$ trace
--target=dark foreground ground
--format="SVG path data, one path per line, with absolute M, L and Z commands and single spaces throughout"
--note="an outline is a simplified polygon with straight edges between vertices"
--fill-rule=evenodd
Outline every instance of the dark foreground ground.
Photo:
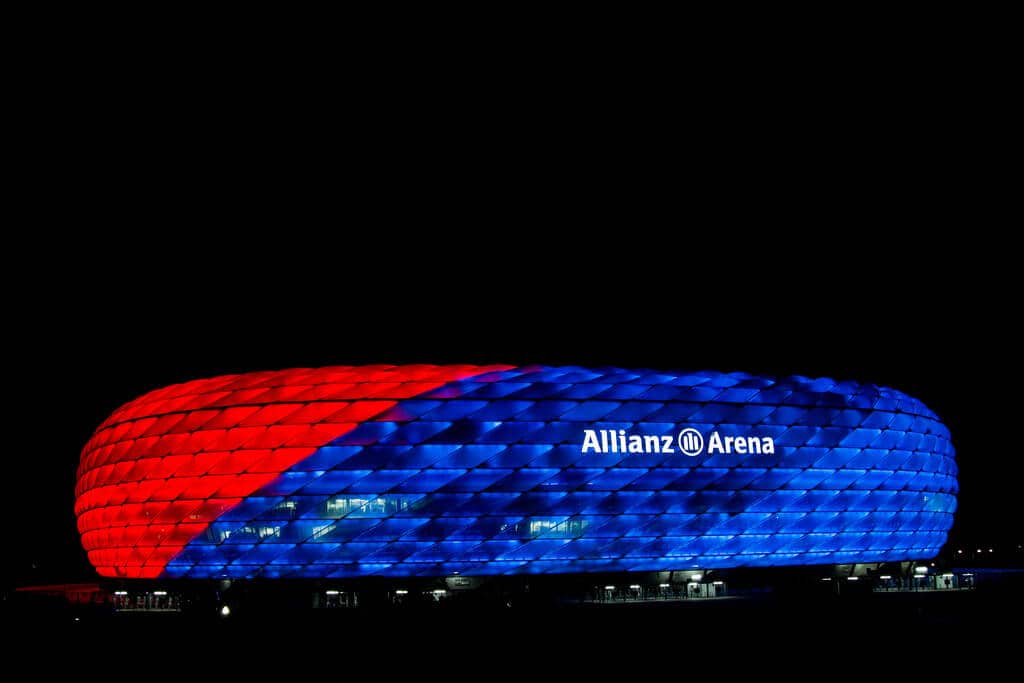
M 182 614 L 110 614 L 86 610 L 26 612 L 23 608 L 3 612 L 8 654 L 29 655 L 39 663 L 52 654 L 74 651 L 105 660 L 141 656 L 161 668 L 175 666 L 201 652 L 223 665 L 251 667 L 291 665 L 342 667 L 372 660 L 390 667 L 444 661 L 503 668 L 554 657 L 595 667 L 658 662 L 712 661 L 721 666 L 768 666 L 819 666 L 851 667 L 891 659 L 922 666 L 967 661 L 987 668 L 1003 658 L 1016 659 L 1024 649 L 1024 598 L 1018 582 L 970 591 L 917 593 L 870 593 L 841 596 L 771 594 L 673 602 L 594 604 L 445 605 L 365 609 L 237 611 L 227 618 Z

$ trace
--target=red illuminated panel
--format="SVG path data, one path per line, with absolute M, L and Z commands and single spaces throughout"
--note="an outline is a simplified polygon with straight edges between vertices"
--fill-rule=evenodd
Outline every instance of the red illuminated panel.
M 425 393 L 457 380 L 512 368 L 508 366 L 395 366 L 380 365 L 260 372 L 203 379 L 158 389 L 123 405 L 104 422 L 82 450 L 76 487 L 76 512 L 84 547 L 100 575 L 139 578 L 158 577 L 169 560 L 217 518 L 319 448 L 395 407 L 398 401 Z M 401 420 L 392 413 L 386 419 Z

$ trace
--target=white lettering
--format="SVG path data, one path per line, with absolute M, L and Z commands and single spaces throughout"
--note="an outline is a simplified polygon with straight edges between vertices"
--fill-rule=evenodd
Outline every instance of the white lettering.
M 707 451 L 709 454 L 727 452 L 724 449 L 721 437 L 717 431 L 713 432 L 708 440 Z
M 585 429 L 581 452 L 603 454 L 607 453 L 640 454 L 675 453 L 673 436 L 643 435 L 627 435 L 624 430 L 603 430 Z M 707 437 L 707 454 L 775 454 L 774 438 L 765 436 L 723 436 L 717 431 L 712 431 Z M 689 433 L 685 434 L 690 440 L 686 443 L 694 443 L 694 452 L 687 455 L 697 455 L 699 451 L 700 434 L 688 427 Z

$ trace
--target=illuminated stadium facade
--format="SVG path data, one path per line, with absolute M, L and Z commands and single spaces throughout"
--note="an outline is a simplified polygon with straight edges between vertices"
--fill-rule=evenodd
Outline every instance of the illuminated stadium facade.
M 736 374 L 542 366 L 345 366 L 260 372 L 198 380 L 153 391 L 119 408 L 99 428 L 82 451 L 76 489 L 77 523 L 90 560 L 102 576 L 130 578 L 318 578 L 583 573 L 894 562 L 932 558 L 945 542 L 956 506 L 957 470 L 948 431 L 924 404 L 893 389 L 828 379 L 770 378 Z

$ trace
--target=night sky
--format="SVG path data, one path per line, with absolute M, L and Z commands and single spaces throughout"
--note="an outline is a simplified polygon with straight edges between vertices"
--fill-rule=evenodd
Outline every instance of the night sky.
M 496 249 L 482 244 L 457 254 L 454 243 L 434 235 L 400 250 L 395 239 L 336 248 L 310 243 L 199 259 L 196 245 L 184 245 L 181 256 L 143 252 L 87 262 L 51 294 L 11 298 L 8 334 L 16 345 L 10 397 L 15 405 L 7 426 L 7 490 L 14 495 L 8 530 L 16 539 L 5 551 L 5 584 L 89 580 L 95 576 L 80 546 L 73 513 L 74 474 L 80 450 L 96 426 L 120 404 L 169 383 L 232 372 L 330 364 L 456 362 L 737 370 L 774 375 L 796 374 L 873 382 L 895 387 L 926 402 L 950 428 L 962 473 L 954 542 L 1019 543 L 1019 492 L 1024 473 L 1013 427 L 1019 424 L 1019 403 L 996 394 L 1012 388 L 1018 370 L 1010 352 L 1020 353 L 1008 328 L 1018 311 L 1009 306 L 995 315 L 986 307 L 1009 292 L 1009 279 L 984 269 L 979 277 L 949 265 L 966 256 L 955 245 L 942 255 L 910 248 L 896 251 L 881 236 L 854 253 L 826 248 L 808 255 L 749 250 L 740 258 L 730 240 L 684 252 L 643 235 L 613 244 L 589 239 L 586 247 L 552 250 L 530 235 L 519 236 L 516 248 Z

